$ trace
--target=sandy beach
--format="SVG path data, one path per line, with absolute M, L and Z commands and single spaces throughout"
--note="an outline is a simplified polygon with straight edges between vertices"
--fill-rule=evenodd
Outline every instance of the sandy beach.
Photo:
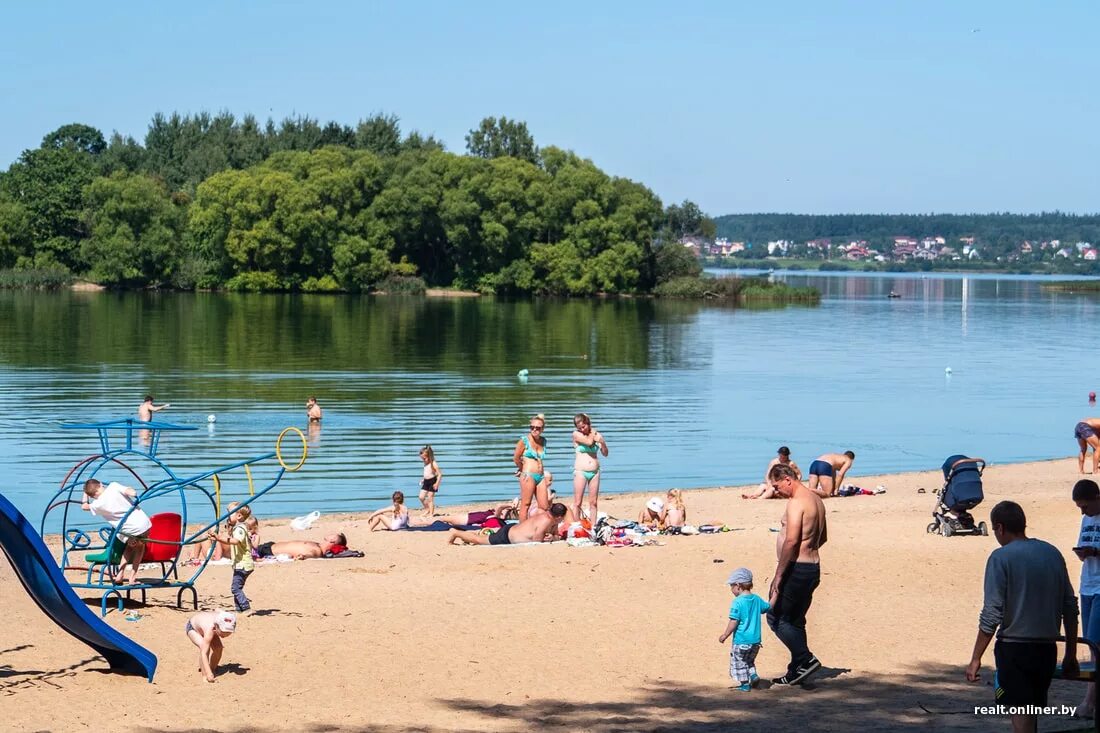
M 0 681 L 6 730 L 219 731 L 511 731 L 548 730 L 622 731 L 951 730 L 1005 730 L 1006 720 L 972 715 L 973 706 L 992 704 L 992 650 L 986 654 L 982 684 L 968 684 L 963 677 L 975 634 L 985 559 L 996 544 L 993 537 L 940 537 L 924 533 L 942 474 L 931 472 L 851 477 L 861 487 L 887 486 L 885 495 L 828 500 L 829 541 L 823 550 L 823 578 L 808 619 L 809 645 L 826 667 L 805 687 L 738 693 L 728 675 L 728 646 L 717 643 L 731 600 L 725 577 L 740 564 L 751 568 L 764 595 L 775 564 L 775 532 L 784 502 L 741 500 L 742 486 L 686 492 L 689 522 L 722 521 L 735 531 L 711 535 L 662 537 L 663 546 L 628 548 L 574 548 L 561 544 L 496 548 L 445 546 L 443 533 L 366 533 L 363 517 L 327 515 L 306 534 L 292 531 L 285 520 L 264 521 L 262 501 L 256 505 L 264 540 L 316 538 L 338 529 L 367 557 L 261 565 L 246 585 L 255 610 L 228 641 L 217 684 L 206 684 L 197 672 L 197 653 L 182 631 L 190 612 L 174 609 L 174 592 L 153 592 L 136 623 L 111 612 L 108 622 L 158 655 L 156 682 L 104 673 L 106 662 L 52 624 L 26 595 L 7 563 L 0 563 L 5 622 L 0 625 Z M 1081 566 L 1071 552 L 1081 520 L 1068 492 L 1078 477 L 1074 459 L 988 467 L 979 519 L 1001 498 L 1017 500 L 1027 512 L 1030 534 L 1063 548 L 1075 587 Z M 229 567 L 210 567 L 198 582 L 201 608 L 231 607 Z M 785 648 L 766 629 L 758 666 L 763 677 L 780 675 L 786 663 Z M 617 517 L 635 517 L 647 494 L 604 496 L 600 507 Z M 1050 703 L 1076 705 L 1084 685 L 1055 682 Z M 1041 730 L 1079 730 L 1088 726 L 1067 718 L 1042 720 Z

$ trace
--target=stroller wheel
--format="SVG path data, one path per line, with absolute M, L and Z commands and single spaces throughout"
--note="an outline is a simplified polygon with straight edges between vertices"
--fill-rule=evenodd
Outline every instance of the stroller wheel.
M 978 523 L 978 529 L 979 533 L 983 536 L 988 536 L 989 534 L 987 523 L 983 521 Z
M 927 525 L 926 530 L 927 533 L 935 533 L 938 528 L 938 522 L 932 522 Z
M 948 522 L 944 522 L 941 528 L 943 537 L 951 537 L 954 533 L 954 527 Z

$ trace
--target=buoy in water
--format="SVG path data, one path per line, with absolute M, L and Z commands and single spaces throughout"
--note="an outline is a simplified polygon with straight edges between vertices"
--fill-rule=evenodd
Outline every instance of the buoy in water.
M 946 367 L 945 369 L 945 373 L 946 375 L 950 375 L 952 374 L 952 370 L 951 367 Z
M 215 423 L 217 419 L 215 414 L 209 414 L 207 417 L 207 422 L 210 423 Z

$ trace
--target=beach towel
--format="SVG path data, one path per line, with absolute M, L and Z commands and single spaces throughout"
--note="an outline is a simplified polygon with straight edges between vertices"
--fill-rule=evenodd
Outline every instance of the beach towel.
M 438 520 L 429 525 L 421 526 L 408 526 L 405 531 L 422 531 L 433 532 L 446 531 L 452 528 L 463 530 L 477 531 L 483 528 L 475 525 L 451 525 L 445 522 Z
M 346 549 L 339 552 L 326 552 L 323 557 L 326 558 L 361 558 L 366 555 L 361 551 Z

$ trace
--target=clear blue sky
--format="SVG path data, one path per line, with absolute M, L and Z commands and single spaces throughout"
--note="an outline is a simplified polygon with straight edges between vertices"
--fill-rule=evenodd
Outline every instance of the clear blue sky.
M 295 113 L 350 123 L 378 111 L 399 115 L 403 129 L 434 133 L 453 151 L 464 151 L 464 133 L 486 115 L 525 119 L 538 142 L 573 149 L 610 172 L 646 183 L 667 202 L 690 198 L 712 214 L 755 211 L 840 212 L 1100 211 L 1100 54 L 1095 51 L 1100 5 L 1096 0 L 1060 0 L 1050 3 L 993 0 L 725 2 L 331 2 L 42 2 L 0 6 L 0 166 L 4 167 L 53 128 L 75 120 L 142 138 L 154 112 L 228 111 L 280 118 Z

